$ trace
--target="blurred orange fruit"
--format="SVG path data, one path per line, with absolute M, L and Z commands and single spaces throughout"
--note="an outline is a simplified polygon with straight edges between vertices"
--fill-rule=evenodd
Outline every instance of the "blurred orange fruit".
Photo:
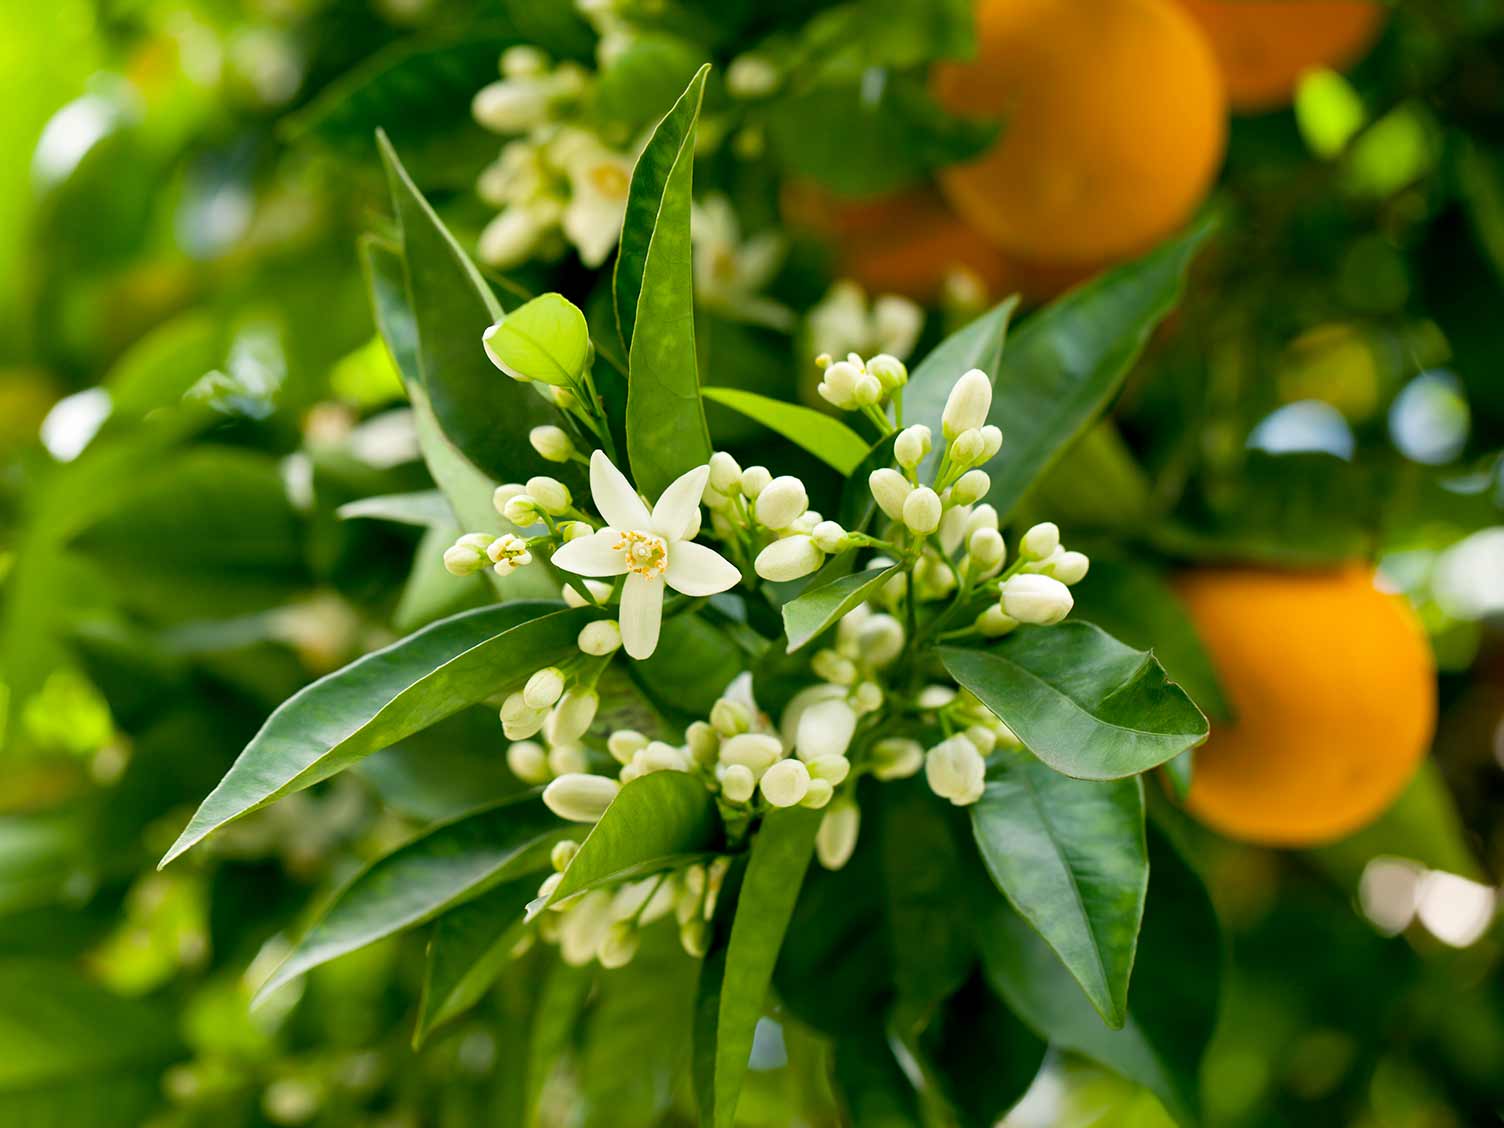
M 1301 74 L 1314 67 L 1341 69 L 1359 60 L 1376 39 L 1386 14 L 1383 5 L 1360 0 L 1179 0 L 1207 34 L 1221 69 L 1229 102 L 1236 111 L 1255 112 L 1276 109 L 1289 104 Z
M 1009 255 L 1033 263 L 1096 265 L 1142 252 L 1185 222 L 1204 198 L 1218 170 L 1225 145 L 1226 112 L 1221 80 L 1210 46 L 1193 21 L 1171 0 L 981 0 L 977 7 L 978 55 L 973 61 L 938 65 L 933 78 L 937 97 L 952 112 L 1003 119 L 1000 140 L 977 160 L 941 170 L 940 185 L 957 212 Z
M 1433 655 L 1415 614 L 1403 599 L 1380 591 L 1368 566 L 1352 566 L 1329 572 L 1287 573 L 1258 569 L 1208 569 L 1184 574 L 1176 584 L 1212 657 L 1236 715 L 1234 723 L 1215 724 L 1209 741 L 1196 752 L 1188 806 L 1197 817 L 1229 837 L 1271 846 L 1310 846 L 1339 839 L 1371 822 L 1399 796 L 1426 755 L 1435 725 L 1436 693 Z

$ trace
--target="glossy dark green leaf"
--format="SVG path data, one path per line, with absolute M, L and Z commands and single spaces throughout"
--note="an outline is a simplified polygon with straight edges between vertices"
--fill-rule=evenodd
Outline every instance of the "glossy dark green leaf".
M 613 305 L 618 332 L 625 352 L 629 353 L 637 321 L 637 314 L 647 259 L 669 182 L 687 145 L 691 148 L 703 93 L 706 69 L 701 67 L 672 108 L 657 125 L 634 169 L 629 189 L 618 255 L 613 270 Z
M 454 522 L 456 516 L 441 490 L 425 490 L 410 493 L 374 496 L 343 504 L 336 511 L 336 515 L 343 520 L 367 518 L 423 527 L 448 526 Z
M 695 129 L 708 66 L 700 70 L 676 106 L 660 124 L 634 170 L 616 272 L 617 313 L 624 325 L 630 312 L 632 328 L 628 350 L 627 445 L 633 478 L 638 489 L 654 499 L 682 473 L 708 462 L 711 447 L 701 394 L 694 334 L 693 281 L 690 226 Z
M 722 915 L 717 921 L 717 935 L 702 967 L 696 1006 L 695 1035 L 695 1089 L 703 1123 L 714 1128 L 731 1128 L 752 1049 L 755 1027 L 764 1010 L 775 965 L 804 876 L 812 858 L 816 832 L 823 816 L 817 811 L 794 807 L 773 810 L 765 817 L 753 840 L 728 929 Z
M 1071 292 L 1029 317 L 1013 336 L 994 376 L 994 396 L 989 420 L 1003 429 L 1003 448 L 985 466 L 993 484 L 988 499 L 1005 518 L 1031 486 L 1108 405 L 1145 346 L 1152 331 L 1179 301 L 1188 265 L 1213 228 L 1210 222 L 1201 222 L 1139 260 L 1117 268 Z
M 1198 1069 L 1215 1024 L 1223 955 L 1217 922 L 1204 887 L 1161 834 L 1151 831 L 1149 841 L 1152 878 L 1125 1026 L 1115 1031 L 1106 1026 L 1071 980 L 1070 975 L 1043 939 L 1001 899 L 979 908 L 979 939 L 988 980 L 1014 1013 L 1057 1048 L 1079 1052 L 1153 1091 L 1182 1126 L 1199 1123 Z
M 835 1041 L 833 1071 L 842 1104 L 853 1128 L 919 1128 L 924 1122 L 915 1088 L 896 1058 L 885 1033 L 880 1015 L 872 1015 L 865 1029 L 848 1033 Z
M 728 407 L 754 420 L 819 458 L 844 476 L 850 475 L 868 455 L 869 445 L 860 435 L 834 417 L 799 404 L 790 403 L 736 388 L 709 387 L 702 391 L 705 398 Z
M 367 755 L 483 699 L 516 687 L 537 669 L 575 653 L 578 631 L 591 617 L 589 610 L 557 610 L 557 604 L 521 602 L 459 614 L 362 658 L 304 688 L 277 708 L 199 809 L 162 861 L 163 866 L 220 826 L 280 798 L 323 780 Z
M 915 1041 L 921 1066 L 963 1128 L 993 1128 L 1018 1102 L 1036 1078 L 1048 1045 L 1001 1003 L 978 974 L 939 1008 Z
M 941 420 L 945 404 L 952 388 L 961 375 L 973 368 L 980 369 L 995 381 L 1001 366 L 1011 321 L 1019 303 L 1018 296 L 1010 296 L 942 340 L 912 372 L 903 392 L 905 425 L 922 424 L 930 428 L 937 444 L 941 442 Z M 938 452 L 931 452 L 930 463 L 938 458 Z
M 741 654 L 726 632 L 699 613 L 687 613 L 663 621 L 658 648 L 650 658 L 630 664 L 629 674 L 652 704 L 667 714 L 693 719 L 705 717 L 728 684 L 743 670 Z
M 976 844 L 989 874 L 1012 905 L 1049 942 L 1108 1025 L 1119 1027 L 1125 1022 L 1129 981 L 1149 880 L 1142 784 L 1138 778 L 1095 782 L 1069 778 L 1022 752 L 1005 752 L 991 765 L 983 798 L 969 808 Z
M 1152 651 L 1172 681 L 1181 686 L 1204 713 L 1214 720 L 1227 720 L 1232 713 L 1210 658 L 1191 621 L 1187 610 L 1158 571 L 1139 563 L 1094 555 L 1088 576 L 1073 588 L 1076 617 L 1095 623 L 1127 645 Z
M 1131 649 L 1091 624 L 1069 621 L 1051 627 L 1023 628 L 989 649 L 943 648 L 941 657 L 952 676 L 1009 726 L 1032 753 L 1055 770 L 1082 779 L 1116 779 L 1148 770 L 1203 742 L 1208 734 L 1207 720 L 1179 687 L 1170 683 L 1152 653 Z
M 422 923 L 502 883 L 548 868 L 551 848 L 569 829 L 534 794 L 473 813 L 433 828 L 370 864 L 339 890 L 291 952 L 258 991 L 260 999 L 313 968 L 397 932 Z
M 457 449 L 479 469 L 501 481 L 525 479 L 539 460 L 527 441 L 530 428 L 555 422 L 555 409 L 529 384 L 519 383 L 500 372 L 486 356 L 481 343 L 482 332 L 502 317 L 502 307 L 474 265 L 415 186 L 389 143 L 383 137 L 380 141 L 401 233 L 408 293 L 417 335 L 417 350 L 423 386 L 440 427 Z
M 524 917 L 527 903 L 536 895 L 540 880 L 534 875 L 507 882 L 444 912 L 435 925 L 428 944 L 426 970 L 413 1039 L 414 1047 L 420 1046 L 434 1029 L 476 1005 L 512 956 L 512 951 L 526 927 Z
M 643 776 L 626 784 L 585 838 L 548 902 L 555 903 L 566 897 L 605 885 L 656 873 L 693 861 L 715 849 L 720 843 L 721 829 L 713 798 L 702 780 L 686 772 L 662 771 Z
M 792 653 L 809 643 L 859 604 L 873 595 L 889 579 L 901 570 L 899 564 L 884 568 L 872 568 L 859 573 L 846 574 L 808 590 L 782 607 L 782 615 L 788 639 L 787 652 Z

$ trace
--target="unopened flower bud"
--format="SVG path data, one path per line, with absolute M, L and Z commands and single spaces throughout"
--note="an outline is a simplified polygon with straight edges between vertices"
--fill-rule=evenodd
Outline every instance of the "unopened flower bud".
M 968 515 L 965 532 L 968 537 L 980 529 L 986 528 L 995 531 L 999 530 L 999 521 L 997 512 L 994 507 L 988 504 L 983 504 L 974 507 Z
M 885 392 L 891 392 L 907 383 L 908 373 L 905 365 L 898 358 L 886 353 L 881 353 L 868 360 L 866 366 L 868 373 L 877 379 Z
M 720 738 L 714 727 L 705 721 L 694 721 L 686 729 L 686 741 L 692 756 L 698 763 L 709 764 L 716 761 L 720 745 Z
M 858 684 L 852 691 L 850 698 L 851 705 L 858 715 L 864 715 L 874 712 L 881 707 L 884 701 L 884 694 L 882 689 L 875 681 L 867 680 Z
M 856 713 L 846 701 L 840 698 L 815 702 L 802 711 L 796 727 L 795 748 L 798 756 L 807 762 L 828 757 L 844 758 L 854 734 L 857 721 Z
M 556 667 L 547 667 L 537 671 L 529 678 L 522 691 L 523 700 L 528 707 L 535 709 L 543 709 L 551 707 L 560 697 L 564 691 L 565 681 L 563 673 Z
M 1052 625 L 1064 619 L 1073 606 L 1073 598 L 1067 586 L 1052 577 L 1039 574 L 1020 574 L 1012 577 L 1002 587 L 1001 602 L 1004 613 L 1020 622 L 1041 625 Z
M 899 433 L 894 442 L 894 455 L 900 465 L 911 470 L 918 466 L 930 451 L 932 447 L 932 437 L 930 428 L 921 424 L 917 424 L 905 428 Z
M 538 784 L 547 781 L 550 777 L 547 761 L 547 754 L 541 745 L 533 741 L 524 740 L 510 744 L 506 753 L 506 760 L 508 768 L 517 779 L 527 784 Z
M 827 780 L 818 778 L 811 778 L 805 793 L 798 805 L 811 809 L 821 809 L 828 805 L 834 794 L 834 785 Z
M 895 521 L 903 521 L 904 505 L 914 488 L 897 470 L 885 467 L 873 471 L 869 476 L 869 487 L 878 506 L 889 519 Z
M 725 494 L 729 495 L 739 491 L 741 487 L 742 470 L 732 455 L 723 451 L 717 451 L 711 457 L 709 464 L 710 469 L 708 480 L 709 486 Z
M 975 464 L 980 458 L 985 446 L 985 441 L 979 429 L 971 429 L 962 432 L 951 441 L 949 451 L 953 463 L 958 466 L 970 466 Z
M 524 711 L 512 720 L 503 718 L 503 733 L 509 741 L 525 741 L 536 735 L 542 728 L 548 716 L 548 709 L 531 710 L 524 707 Z
M 473 533 L 460 537 L 455 544 L 445 551 L 443 561 L 445 568 L 452 574 L 459 576 L 472 575 L 486 565 L 489 559 L 486 550 L 493 540 L 489 534 Z
M 816 547 L 827 554 L 835 554 L 845 551 L 850 545 L 850 536 L 842 526 L 836 522 L 825 520 L 816 525 L 809 534 Z
M 636 753 L 648 745 L 648 738 L 643 734 L 634 730 L 623 729 L 614 731 L 607 737 L 607 748 L 614 759 L 623 764 L 630 763 Z
M 709 717 L 710 723 L 722 736 L 729 737 L 746 732 L 750 729 L 752 717 L 749 709 L 739 701 L 726 697 L 718 698 L 712 707 Z
M 857 377 L 854 385 L 852 399 L 857 406 L 874 406 L 881 400 L 883 393 L 883 386 L 877 378 L 869 373 L 865 373 Z
M 977 749 L 980 754 L 984 757 L 991 755 L 997 743 L 997 734 L 991 729 L 984 725 L 974 725 L 967 728 L 963 734 Z
M 718 753 L 719 762 L 723 765 L 741 764 L 749 769 L 755 776 L 759 776 L 783 756 L 783 746 L 778 738 L 770 734 L 749 732 L 735 735 L 721 742 Z
M 932 710 L 944 708 L 955 700 L 957 692 L 953 687 L 941 684 L 931 684 L 922 688 L 916 698 L 916 704 L 922 710 Z
M 594 530 L 587 522 L 575 520 L 563 522 L 557 526 L 562 539 L 566 543 L 593 534 Z M 611 593 L 611 585 L 597 582 L 586 581 L 586 586 L 596 593 L 600 600 Z
M 550 863 L 555 871 L 561 873 L 565 870 L 578 852 L 580 845 L 578 841 L 570 839 L 558 841 L 552 848 L 550 854 Z
M 885 667 L 898 658 L 902 652 L 906 638 L 904 627 L 895 617 L 885 614 L 871 615 L 857 631 L 857 645 L 861 658 L 870 666 L 877 668 Z
M 504 515 L 506 506 L 512 499 L 526 493 L 525 487 L 519 483 L 508 483 L 495 487 L 492 497 L 493 506 L 497 513 Z
M 757 494 L 754 510 L 755 516 L 759 523 L 770 529 L 779 530 L 787 528 L 808 509 L 808 497 L 804 484 L 796 477 L 785 475 L 775 478 Z
M 740 482 L 742 492 L 747 498 L 755 500 L 759 495 L 773 480 L 770 472 L 764 466 L 752 466 L 742 472 Z
M 545 476 L 536 476 L 529 479 L 526 484 L 527 494 L 533 498 L 539 508 L 551 516 L 562 516 L 572 505 L 572 497 L 567 487 L 556 479 Z
M 534 450 L 545 460 L 557 463 L 567 463 L 575 452 L 574 444 L 568 435 L 562 428 L 552 425 L 543 425 L 531 429 L 529 433 L 529 441 Z
M 1059 527 L 1052 522 L 1043 522 L 1028 529 L 1019 542 L 1019 555 L 1026 560 L 1041 561 L 1051 556 L 1060 545 Z
M 749 52 L 735 57 L 726 68 L 725 83 L 727 90 L 733 98 L 742 99 L 760 98 L 772 93 L 778 87 L 781 77 L 777 64 L 766 56 Z
M 555 743 L 548 751 L 548 764 L 551 774 L 555 776 L 585 772 L 589 766 L 584 748 L 576 743 Z M 545 721 L 545 730 L 549 727 Z
M 813 759 L 805 758 L 806 765 L 812 779 L 825 781 L 836 787 L 848 777 L 851 765 L 849 760 L 843 755 L 823 755 Z
M 985 761 L 975 746 L 963 736 L 957 735 L 949 738 L 930 750 L 926 758 L 925 768 L 927 782 L 934 793 L 958 806 L 970 805 L 980 799 L 985 787 Z
M 588 823 L 597 822 L 621 789 L 617 781 L 604 776 L 580 773 L 570 773 L 554 779 L 543 791 L 543 801 L 556 815 L 569 821 Z
M 661 771 L 688 771 L 691 765 L 689 756 L 687 752 L 661 741 L 651 741 L 633 757 L 633 766 L 637 768 L 640 774 L 648 774 Z
M 580 630 L 577 641 L 577 646 L 583 653 L 593 656 L 605 656 L 613 653 L 620 647 L 622 639 L 618 621 L 608 619 L 591 622 Z
M 825 555 L 809 535 L 797 534 L 773 542 L 763 549 L 754 561 L 754 569 L 761 578 L 774 582 L 780 582 L 798 579 L 819 569 L 824 562 Z
M 622 920 L 614 923 L 609 927 L 596 952 L 596 957 L 602 966 L 608 970 L 620 968 L 630 963 L 638 951 L 640 942 L 639 931 L 630 920 Z
M 512 497 L 505 504 L 502 514 L 513 525 L 523 528 L 542 522 L 541 508 L 535 499 L 525 492 Z
M 996 425 L 988 424 L 979 429 L 983 439 L 983 447 L 978 461 L 984 463 L 990 461 L 1000 450 L 1003 440 L 1002 432 Z
M 743 764 L 729 764 L 721 772 L 721 787 L 723 796 L 731 803 L 745 803 L 751 798 L 755 790 L 757 781 L 752 771 Z
M 974 469 L 965 473 L 951 488 L 951 500 L 959 506 L 968 506 L 978 501 L 990 491 L 992 481 L 986 471 L 979 469 Z
M 858 839 L 860 824 L 860 812 L 855 802 L 844 799 L 829 806 L 816 832 L 815 849 L 820 864 L 827 870 L 839 870 L 849 861 Z
M 945 439 L 951 440 L 964 431 L 980 428 L 986 424 L 992 398 L 992 385 L 987 375 L 978 369 L 971 369 L 958 380 L 951 390 L 942 414 L 942 428 Z
M 707 922 L 699 917 L 680 924 L 679 938 L 684 951 L 692 958 L 703 958 L 708 950 L 708 939 L 709 931 Z
M 577 686 L 566 691 L 555 706 L 550 719 L 550 739 L 565 743 L 577 741 L 588 731 L 594 720 L 599 704 L 599 694 L 593 689 Z
M 819 395 L 838 409 L 849 410 L 856 406 L 856 389 L 858 381 L 864 374 L 860 367 L 849 360 L 833 362 L 825 367 L 824 373 L 817 389 Z
M 1076 551 L 1066 550 L 1055 556 L 1049 573 L 1066 585 L 1073 585 L 1085 577 L 1089 569 L 1090 559 L 1084 554 Z
M 923 536 L 935 532 L 939 527 L 943 512 L 943 506 L 941 500 L 934 490 L 927 486 L 921 486 L 912 490 L 903 503 L 902 514 L 903 522 L 910 531 Z
M 811 660 L 811 670 L 823 680 L 836 685 L 852 685 L 857 681 L 858 673 L 855 663 L 834 649 L 824 649 L 817 652 Z
M 873 773 L 879 780 L 886 781 L 910 777 L 918 771 L 924 762 L 924 749 L 918 741 L 909 738 L 891 737 L 878 741 L 873 747 Z
M 996 568 L 1002 564 L 1006 557 L 1006 544 L 1002 536 L 994 529 L 983 527 L 972 532 L 967 542 L 968 552 L 977 568 L 984 572 Z
M 762 794 L 773 806 L 783 808 L 795 806 L 804 798 L 810 787 L 810 775 L 804 763 L 796 759 L 783 759 L 774 764 L 763 773 L 759 784 Z
M 976 617 L 975 626 L 984 637 L 994 638 L 1004 636 L 1017 628 L 1019 622 L 1007 614 L 999 604 L 993 604 Z

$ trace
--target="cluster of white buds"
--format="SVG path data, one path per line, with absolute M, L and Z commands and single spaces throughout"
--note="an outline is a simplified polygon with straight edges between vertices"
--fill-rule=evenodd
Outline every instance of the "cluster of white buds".
M 530 564 L 533 559 L 528 542 L 515 534 L 507 533 L 494 537 L 488 534 L 472 533 L 461 536 L 455 544 L 445 551 L 443 561 L 446 569 L 454 575 L 463 576 L 474 574 L 489 563 L 497 575 L 507 576 L 518 568 Z
M 775 477 L 763 466 L 740 467 L 731 454 L 716 451 L 710 462 L 710 475 L 703 499 L 711 514 L 712 528 L 721 541 L 755 551 L 753 570 L 762 578 L 776 583 L 797 579 L 820 569 L 828 555 L 844 551 L 855 542 L 839 524 L 810 509 L 807 488 L 799 478 L 789 475 Z
M 980 799 L 985 786 L 986 760 L 999 746 L 1020 747 L 1018 737 L 970 692 L 943 685 L 931 685 L 921 691 L 917 702 L 921 709 L 931 710 L 952 734 L 928 750 L 924 757 L 926 780 L 933 793 L 959 806 L 970 805 Z
M 1069 587 L 1084 578 L 1091 562 L 1084 553 L 1063 549 L 1057 525 L 1048 521 L 1032 526 L 1020 539 L 1018 559 L 999 588 L 999 602 L 978 615 L 975 625 L 984 636 L 997 637 L 1009 633 L 1020 624 L 1052 625 L 1064 619 L 1073 607 L 1074 600 Z
M 899 358 L 908 358 L 917 343 L 924 324 L 924 313 L 921 307 L 908 299 L 893 294 L 881 295 L 871 302 L 861 285 L 849 279 L 836 281 L 823 298 L 808 312 L 806 326 L 811 352 L 839 356 L 854 352 L 864 355 L 883 354 Z
M 508 483 L 497 487 L 493 493 L 493 506 L 508 522 L 520 528 L 526 528 L 542 523 L 553 525 L 554 519 L 576 514 L 571 493 L 566 485 L 554 478 L 540 475 L 532 477 L 525 483 Z M 587 523 L 581 530 L 571 530 L 576 535 L 586 535 L 592 531 Z
M 499 712 L 506 738 L 515 742 L 528 742 L 541 732 L 551 749 L 546 759 L 547 773 L 538 768 L 539 760 L 526 748 L 508 755 L 513 772 L 526 782 L 539 783 L 553 775 L 582 771 L 586 759 L 580 743 L 593 724 L 599 705 L 599 695 L 594 687 L 591 673 L 576 674 L 554 665 L 535 671 L 520 690 L 508 695 Z
M 472 100 L 472 114 L 478 123 L 492 132 L 503 134 L 523 134 L 548 123 L 561 114 L 575 108 L 589 89 L 590 75 L 577 64 L 567 61 L 555 65 L 547 54 L 534 47 L 519 45 L 507 49 L 501 54 L 499 68 L 502 77 L 481 89 Z
M 843 360 L 833 360 L 829 354 L 823 353 L 816 357 L 816 363 L 822 370 L 822 378 L 817 388 L 819 395 L 834 407 L 846 411 L 876 408 L 907 383 L 908 373 L 904 364 L 891 354 L 879 354 L 866 361 L 857 353 L 850 351 Z

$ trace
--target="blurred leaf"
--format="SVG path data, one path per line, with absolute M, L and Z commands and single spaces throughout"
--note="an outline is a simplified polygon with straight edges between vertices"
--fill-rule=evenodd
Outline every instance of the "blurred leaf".
M 1149 835 L 1151 884 L 1129 998 L 1129 1016 L 1122 1030 L 1110 1030 L 1070 980 L 1070 975 L 1041 937 L 1000 899 L 987 906 L 979 923 L 979 940 L 987 979 L 1014 1013 L 1057 1048 L 1078 1052 L 1151 1089 L 1182 1126 L 1199 1123 L 1199 1065 L 1215 1025 L 1222 956 L 1217 921 L 1205 891 L 1197 878 L 1159 833 Z
M 11 960 L 0 962 L 0 1120 L 9 1125 L 106 1128 L 140 1121 L 158 1100 L 157 1072 L 181 1054 L 171 1018 L 154 1006 L 116 997 L 82 978 L 69 965 L 45 961 Z
M 1149 879 L 1142 783 L 1137 777 L 1106 782 L 1070 779 L 1022 752 L 1004 752 L 991 764 L 984 796 L 969 809 L 977 846 L 990 876 L 1012 905 L 1052 946 L 1105 1022 L 1117 1029 L 1125 1022 L 1129 981 Z
M 1172 682 L 1182 687 L 1205 715 L 1214 720 L 1230 719 L 1232 712 L 1209 656 L 1185 608 L 1159 572 L 1147 566 L 1112 557 L 1093 554 L 1089 575 L 1072 589 L 1075 600 L 1074 616 L 1095 624 L 1129 646 L 1152 651 Z
M 368 497 L 339 506 L 336 512 L 338 517 L 344 520 L 367 518 L 423 527 L 451 527 L 456 517 L 441 490 L 427 490 L 410 493 Z
M 1121 266 L 1076 289 L 1030 316 L 1013 335 L 993 375 L 994 391 L 989 420 L 1003 430 L 1003 447 L 985 466 L 993 483 L 987 499 L 1006 518 L 1031 486 L 1109 404 L 1156 327 L 1179 301 L 1189 263 L 1214 228 L 1212 223 L 1203 220 L 1138 261 Z M 952 382 L 961 374 L 958 370 L 947 378 Z
M 868 1023 L 866 1029 L 845 1034 L 835 1042 L 834 1075 L 844 1107 L 853 1128 L 917 1128 L 923 1123 L 917 1093 L 895 1057 L 881 1024 L 875 1020 Z
M 754 1030 L 766 1004 L 769 985 L 803 878 L 813 856 L 815 835 L 824 814 L 798 806 L 772 810 L 765 816 L 752 844 L 732 913 L 718 912 L 713 940 L 701 969 L 696 1005 L 694 1081 L 702 1123 L 717 1128 L 731 1128 L 753 1045 Z
M 434 827 L 370 864 L 340 889 L 257 993 L 260 1000 L 313 968 L 400 931 L 425 922 L 507 881 L 548 868 L 551 848 L 569 829 L 534 795 L 511 800 Z
M 646 876 L 692 862 L 719 846 L 721 829 L 714 802 L 703 781 L 687 772 L 664 771 L 644 775 L 624 785 L 599 821 L 592 827 L 546 903 L 553 904 L 575 894 L 622 881 Z
M 559 293 L 546 293 L 528 301 L 505 314 L 487 340 L 489 351 L 503 366 L 509 376 L 565 388 L 579 386 L 592 352 L 586 320 L 581 310 Z
M 492 889 L 443 912 L 435 926 L 428 944 L 426 970 L 413 1039 L 414 1048 L 419 1047 L 435 1029 L 474 1006 L 489 989 L 504 966 L 513 958 L 513 951 L 525 929 L 524 916 L 527 904 L 537 893 L 539 882 L 535 876 L 527 876 Z
M 175 403 L 210 371 L 225 364 L 229 346 L 227 329 L 223 319 L 206 310 L 194 310 L 180 315 L 151 330 L 129 347 L 111 368 L 103 383 L 109 392 L 115 417 L 139 418 L 153 409 Z
M 409 178 L 389 142 L 380 141 L 402 238 L 408 293 L 417 335 L 417 353 L 423 389 L 443 432 L 476 467 L 501 481 L 525 479 L 538 460 L 527 439 L 531 427 L 553 423 L 556 411 L 532 386 L 510 379 L 491 364 L 481 345 L 481 333 L 503 317 L 503 310 L 489 286 Z M 407 371 L 399 352 L 398 365 Z
M 276 710 L 200 808 L 161 862 L 163 866 L 224 824 L 341 771 L 359 759 L 483 699 L 516 687 L 538 668 L 575 653 L 578 630 L 591 616 L 584 610 L 557 610 L 554 604 L 521 602 L 459 614 L 362 658 L 306 687 Z
M 1045 628 L 1023 628 L 989 650 L 942 648 L 941 656 L 950 674 L 1011 728 L 1027 748 L 1053 769 L 1080 779 L 1116 779 L 1145 771 L 1204 741 L 1209 731 L 1206 720 L 1180 688 L 1170 683 L 1152 654 L 1134 650 L 1087 623 L 1071 621 Z
M 629 136 L 637 134 L 669 112 L 702 65 L 709 61 L 704 47 L 676 36 L 648 31 L 632 35 L 623 50 L 612 56 L 599 75 L 594 95 L 594 112 L 608 130 L 618 130 Z
M 734 388 L 708 387 L 702 391 L 704 398 L 726 406 L 754 420 L 819 458 L 844 476 L 849 476 L 866 457 L 869 449 L 867 441 L 837 419 L 813 409 Z
M 628 346 L 627 450 L 636 487 L 654 499 L 680 475 L 709 461 L 711 447 L 701 394 L 694 336 L 693 279 L 691 244 L 692 175 L 696 129 L 708 65 L 699 71 L 672 111 L 662 120 L 634 169 L 615 274 L 618 325 Z
M 788 638 L 786 653 L 793 653 L 819 636 L 849 611 L 872 596 L 891 578 L 902 570 L 901 564 L 883 568 L 872 568 L 859 573 L 844 575 L 809 589 L 783 606 L 782 615 Z
M 497 715 L 494 708 L 481 704 L 462 710 L 368 756 L 352 767 L 354 774 L 373 789 L 386 808 L 424 823 L 444 822 L 482 806 L 515 795 L 527 788 L 508 771 L 504 757 L 497 754 Z

